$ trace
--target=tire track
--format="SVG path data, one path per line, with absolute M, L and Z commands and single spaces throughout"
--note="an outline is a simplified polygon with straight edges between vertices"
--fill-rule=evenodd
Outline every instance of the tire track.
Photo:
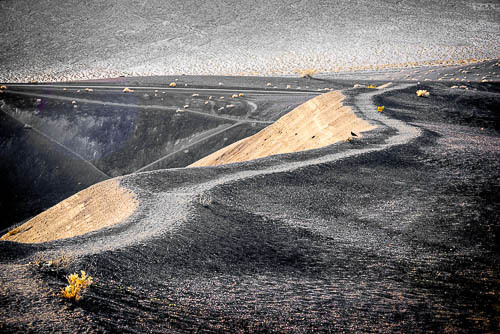
M 236 127 L 238 127 L 242 125 L 248 123 L 246 122 L 239 122 L 222 129 L 221 130 L 200 139 L 188 145 L 181 148 L 162 157 L 150 163 L 131 173 L 132 174 L 143 172 L 145 171 L 156 164 L 172 156 L 193 146 L 209 139 L 215 136 L 219 135 Z
M 240 122 L 245 122 L 267 124 L 272 123 L 268 121 L 263 121 L 248 119 L 238 119 L 230 117 L 223 116 L 210 114 L 186 108 L 187 109 L 182 109 L 177 106 L 144 105 L 129 104 L 125 103 L 111 102 L 74 97 L 69 97 L 57 95 L 41 94 L 17 91 L 13 90 L 8 90 L 7 93 L 27 96 L 40 97 L 59 100 L 72 102 L 73 101 L 90 104 L 95 104 L 109 106 L 123 107 L 127 108 L 150 109 L 156 110 L 179 111 L 200 115 L 205 117 L 209 117 L 223 120 L 228 121 L 235 123 Z M 254 107 L 251 103 L 250 108 Z

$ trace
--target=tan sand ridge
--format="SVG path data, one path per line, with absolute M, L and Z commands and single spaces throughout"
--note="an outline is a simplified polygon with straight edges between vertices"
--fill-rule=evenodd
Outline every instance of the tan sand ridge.
M 212 166 L 245 161 L 256 159 L 272 155 L 295 152 L 323 147 L 351 137 L 351 131 L 359 135 L 360 132 L 376 128 L 366 121 L 359 118 L 354 114 L 350 107 L 343 106 L 342 102 L 344 95 L 339 91 L 334 91 L 316 97 L 302 104 L 272 124 L 256 134 L 225 147 L 190 165 L 189 167 Z
M 132 192 L 120 186 L 118 179 L 101 182 L 79 192 L 38 215 L 1 237 L 0 240 L 7 240 L 25 243 L 37 243 L 72 237 L 80 235 L 122 222 L 132 214 L 138 206 L 138 202 Z

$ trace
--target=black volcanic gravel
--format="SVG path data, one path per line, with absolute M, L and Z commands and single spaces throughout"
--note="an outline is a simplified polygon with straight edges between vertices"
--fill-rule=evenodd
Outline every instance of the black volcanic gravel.
M 79 331 L 83 330 L 133 332 L 411 332 L 496 333 L 499 327 L 499 236 L 500 140 L 498 130 L 499 84 L 473 84 L 477 90 L 457 91 L 436 82 L 375 95 L 375 105 L 385 105 L 384 114 L 418 127 L 423 134 L 409 143 L 294 170 L 255 176 L 218 185 L 203 193 L 203 199 L 191 202 L 188 216 L 177 225 L 151 238 L 108 250 L 90 249 L 84 252 L 81 247 L 98 247 L 92 241 L 93 235 L 35 246 L 1 242 L 0 303 L 11 307 L 0 311 L 0 331 Z M 302 161 L 333 151 L 344 151 L 378 145 L 394 134 L 394 129 L 379 129 L 364 139 L 350 143 L 340 143 L 324 149 L 216 168 L 163 171 L 129 177 L 124 185 L 142 187 L 144 199 L 169 188 L 180 189 L 243 170 L 254 170 L 277 163 Z M 79 303 L 69 303 L 53 297 L 49 292 L 64 286 L 64 274 L 85 269 L 97 279 Z M 71 264 L 59 271 L 50 267 L 22 266 L 39 254 L 48 257 L 62 249 L 72 249 L 82 254 Z M 13 295 L 13 284 L 42 287 L 31 294 Z M 33 314 L 46 309 L 32 321 L 14 321 L 13 317 Z M 127 224 L 95 235 L 111 235 L 127 231 Z M 414 96 L 416 88 L 428 89 L 431 94 L 427 99 Z M 359 91 L 346 91 L 350 104 Z

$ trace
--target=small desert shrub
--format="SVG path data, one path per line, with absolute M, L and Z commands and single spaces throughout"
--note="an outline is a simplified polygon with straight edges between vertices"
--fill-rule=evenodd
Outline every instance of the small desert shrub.
M 314 74 L 318 73 L 318 70 L 314 69 L 301 69 L 297 71 L 302 78 L 311 78 Z
M 52 270 L 53 271 L 58 271 L 62 269 L 66 269 L 68 268 L 70 264 L 72 264 L 74 260 L 72 255 L 68 255 L 64 252 L 61 252 L 60 256 L 56 258 L 51 259 L 47 259 L 39 256 L 39 255 L 36 256 L 34 262 L 30 262 L 29 264 L 34 265 L 38 267 L 45 267 Z
M 417 96 L 422 97 L 429 97 L 430 93 L 426 90 L 417 90 L 416 92 Z
M 88 286 L 92 285 L 93 277 L 89 276 L 83 271 L 81 271 L 81 276 L 76 273 L 72 274 L 67 277 L 68 285 L 63 289 L 61 289 L 61 294 L 63 298 L 69 299 L 73 299 L 77 302 L 81 297 L 81 296 Z

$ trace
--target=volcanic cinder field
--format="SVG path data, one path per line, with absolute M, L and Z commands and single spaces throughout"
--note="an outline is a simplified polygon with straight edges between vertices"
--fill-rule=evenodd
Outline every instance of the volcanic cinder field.
M 497 333 L 500 329 L 500 104 L 499 7 L 495 2 L 357 1 L 212 2 L 202 4 L 191 0 L 180 2 L 137 1 L 108 3 L 0 1 L 0 18 L 3 22 L 0 82 L 0 332 L 239 333 Z M 70 275 L 84 272 L 94 279 L 78 299 L 63 297 Z

